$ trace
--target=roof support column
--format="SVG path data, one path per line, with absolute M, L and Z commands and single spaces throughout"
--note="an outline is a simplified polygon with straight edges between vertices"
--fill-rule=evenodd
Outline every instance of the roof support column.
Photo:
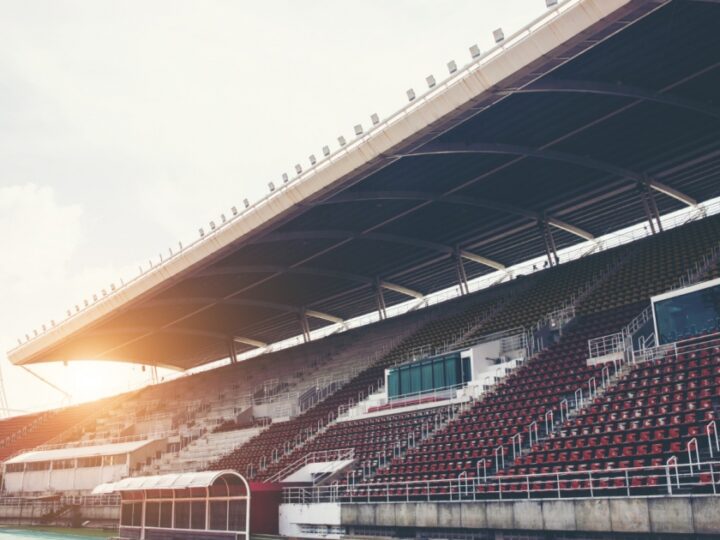
M 663 232 L 663 227 L 661 221 L 661 217 L 653 191 L 650 187 L 649 180 L 646 176 L 646 181 L 643 186 L 645 190 L 650 209 L 655 219 L 657 226 L 659 232 Z
M 539 230 L 544 243 L 547 258 L 549 266 L 553 266 L 557 263 L 558 257 L 555 248 L 554 240 L 551 232 L 546 221 L 539 221 L 538 224 Z
M 647 192 L 644 185 L 640 185 L 638 188 L 639 196 L 641 200 L 645 214 L 651 230 L 652 235 L 656 235 L 656 230 L 654 221 L 653 216 L 650 210 L 650 206 L 648 202 Z
M 455 262 L 458 278 L 458 283 L 460 290 L 461 295 L 469 294 L 469 288 L 467 276 L 464 266 L 463 260 L 460 249 L 456 247 L 454 251 L 454 256 Z
M 299 314 L 301 330 L 302 332 L 304 342 L 306 343 L 310 341 L 310 328 L 305 310 L 303 309 Z
M 227 343 L 228 349 L 229 357 L 231 361 L 231 364 L 236 364 L 238 360 L 237 359 L 237 352 L 234 339 L 228 339 Z
M 380 320 L 383 320 L 387 318 L 387 313 L 386 306 L 383 289 L 380 279 L 376 278 L 374 286 L 377 307 Z

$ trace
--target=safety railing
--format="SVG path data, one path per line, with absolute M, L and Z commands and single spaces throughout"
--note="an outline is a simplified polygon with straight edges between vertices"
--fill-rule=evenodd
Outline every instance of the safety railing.
M 716 461 L 697 463 L 678 463 L 676 459 L 671 459 L 667 464 L 643 467 L 515 475 L 498 475 L 489 477 L 481 473 L 480 460 L 475 468 L 464 471 L 457 477 L 439 480 L 358 483 L 332 486 L 292 487 L 283 489 L 283 502 L 292 504 L 331 503 L 372 503 L 426 501 L 503 500 L 541 498 L 549 499 L 645 496 L 672 496 L 700 493 L 717 495 L 720 487 L 720 462 Z
M 345 448 L 341 449 L 316 451 L 307 454 L 301 458 L 285 467 L 272 476 L 267 479 L 267 482 L 277 482 L 299 470 L 303 467 L 311 463 L 327 462 L 332 461 L 350 460 L 354 459 L 355 453 L 354 448 Z

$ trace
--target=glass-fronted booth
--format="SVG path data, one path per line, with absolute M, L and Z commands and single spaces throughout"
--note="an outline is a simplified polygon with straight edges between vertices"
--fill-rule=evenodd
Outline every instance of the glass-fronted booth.
M 129 540 L 166 540 L 170 530 L 174 539 L 213 540 L 223 539 L 244 540 L 248 538 L 250 514 L 250 490 L 245 478 L 233 471 L 208 471 L 188 473 L 129 478 L 114 483 L 98 486 L 93 493 L 98 494 L 120 493 L 121 499 L 121 511 L 119 529 L 121 538 Z

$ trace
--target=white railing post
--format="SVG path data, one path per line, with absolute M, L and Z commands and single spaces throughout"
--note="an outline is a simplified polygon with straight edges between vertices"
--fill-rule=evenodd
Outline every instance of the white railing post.
M 533 445 L 533 431 L 535 435 L 534 440 L 536 445 L 539 441 L 539 438 L 537 422 L 533 421 L 528 427 L 529 439 L 529 447 L 530 449 Z
M 672 482 L 670 470 L 671 466 L 674 467 L 676 475 L 677 482 L 677 486 L 679 489 L 679 479 L 678 464 L 677 457 L 673 455 L 666 462 L 666 478 L 668 494 L 673 494 Z
M 713 458 L 716 451 L 720 453 L 720 444 L 718 440 L 717 424 L 715 420 L 713 420 L 706 425 L 706 433 L 709 447 L 710 457 Z M 712 442 L 710 434 L 712 430 L 714 437 L 715 443 L 714 448 Z
M 553 431 L 554 431 L 554 413 L 552 409 L 549 409 L 545 414 L 544 418 L 545 422 L 546 434 L 548 434 Z M 549 423 L 548 421 L 548 416 L 550 421 Z
M 519 432 L 512 436 L 511 441 L 512 441 L 513 461 L 516 460 L 518 455 L 520 454 L 522 449 L 521 444 L 521 433 Z M 516 444 L 517 446 L 517 452 L 516 449 Z
M 564 422 L 568 419 L 569 415 L 569 403 L 567 399 L 563 399 L 560 403 L 560 407 L 561 423 L 564 424 Z M 563 415 L 563 408 L 564 407 L 565 412 Z
M 575 400 L 575 410 L 579 410 L 583 408 L 583 395 L 582 388 L 578 388 L 575 392 L 574 396 Z
M 482 462 L 483 472 L 483 481 L 487 483 L 487 473 L 486 462 L 485 458 L 480 459 L 476 464 L 476 478 L 479 478 L 479 473 L 480 465 Z
M 495 464 L 496 474 L 501 468 L 503 469 L 505 468 L 504 453 L 504 446 L 502 445 L 497 446 L 494 451 L 495 459 Z M 501 464 L 498 461 L 498 451 L 500 454 L 502 467 L 498 466 Z
M 698 443 L 697 438 L 693 437 L 687 444 L 686 449 L 687 449 L 689 464 L 690 472 L 691 476 L 694 472 L 693 467 L 692 450 L 691 446 L 694 445 L 695 453 L 697 461 L 698 471 L 699 471 L 700 466 L 699 447 Z

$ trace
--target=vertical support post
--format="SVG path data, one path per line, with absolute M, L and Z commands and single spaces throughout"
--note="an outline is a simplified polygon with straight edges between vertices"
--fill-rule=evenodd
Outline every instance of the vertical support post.
M 458 278 L 458 283 L 460 290 L 461 295 L 469 294 L 469 288 L 467 276 L 464 266 L 464 263 L 459 248 L 455 246 L 454 252 L 454 256 L 456 267 L 457 274 Z
M 639 196 L 641 200 L 647 220 L 650 226 L 652 235 L 656 235 L 656 231 L 655 224 L 653 220 L 653 216 L 651 213 L 647 195 L 646 186 L 642 185 L 638 187 Z
M 654 192 L 649 186 L 647 175 L 645 175 L 646 180 L 644 184 L 644 187 L 649 205 L 651 211 L 654 216 L 657 226 L 659 232 L 663 232 L 663 227 L 661 221 L 661 217 L 654 194 Z
M 230 338 L 228 340 L 228 349 L 229 357 L 231 361 L 231 364 L 236 364 L 237 362 L 237 351 L 234 339 Z
M 380 278 L 376 278 L 374 287 L 375 289 L 376 302 L 380 320 L 383 320 L 387 318 L 387 314 L 386 305 L 384 297 L 384 292 L 380 282 Z
M 547 236 L 550 249 L 553 256 L 555 265 L 559 265 L 559 257 L 557 253 L 557 250 L 553 235 L 552 230 L 547 221 L 544 222 L 545 231 Z
M 553 259 L 551 250 L 550 246 L 546 232 L 546 223 L 542 221 L 538 221 L 538 225 L 539 231 L 545 247 L 545 250 L 549 266 L 553 266 Z
M 303 341 L 306 343 L 310 341 L 310 328 L 307 317 L 305 309 L 302 309 L 300 313 L 300 323 L 301 329 L 303 336 Z

